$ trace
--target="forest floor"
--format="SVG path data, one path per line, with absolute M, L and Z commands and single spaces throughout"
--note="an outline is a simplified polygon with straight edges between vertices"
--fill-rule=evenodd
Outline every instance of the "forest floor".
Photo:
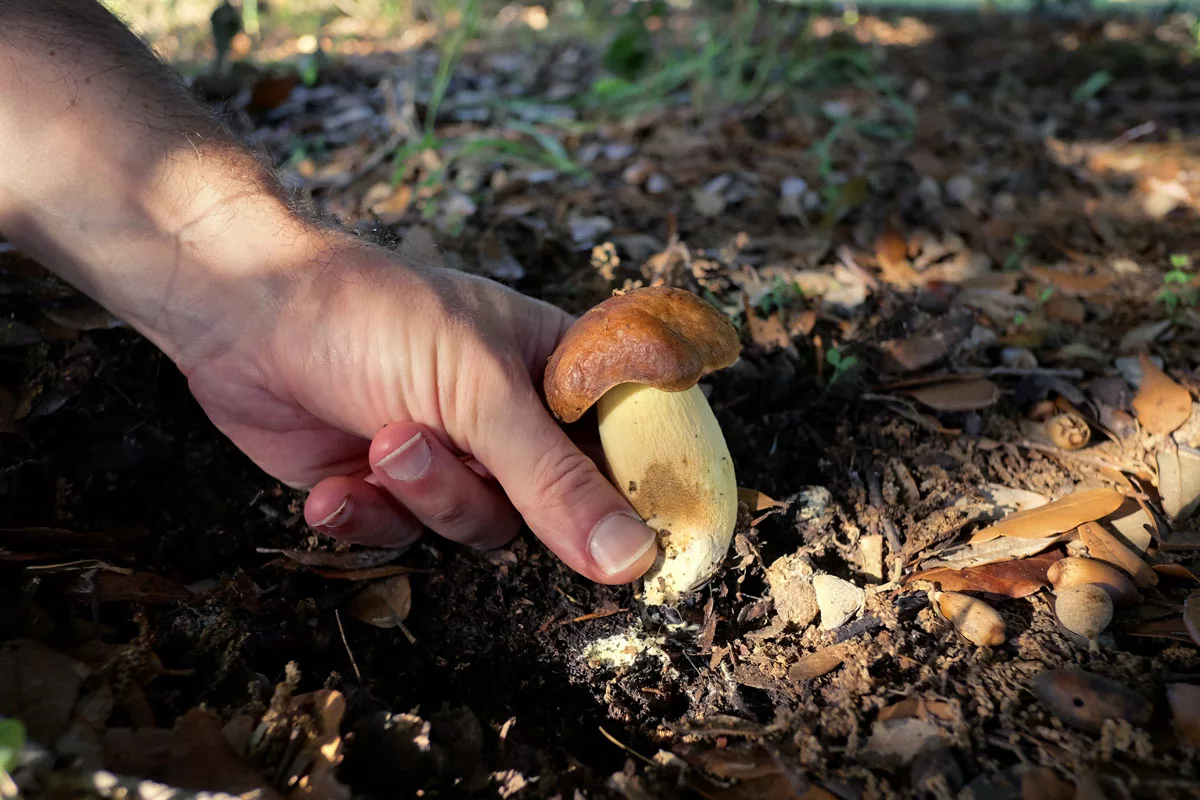
M 208 423 L 175 368 L 149 344 L 6 244 L 0 260 L 0 715 L 0 761 L 32 797 L 116 797 L 139 780 L 267 797 L 742 798 L 1200 798 L 1200 448 L 1200 42 L 1188 17 L 1044 18 L 981 13 L 824 15 L 793 10 L 703 20 L 684 12 L 611 20 L 597 31 L 559 30 L 554 13 L 533 6 L 495 21 L 487 36 L 384 36 L 353 20 L 331 21 L 322 37 L 234 38 L 231 71 L 196 70 L 212 43 L 162 48 L 314 211 L 421 260 L 489 276 L 579 314 L 620 288 L 675 285 L 708 297 L 739 326 L 742 358 L 704 380 L 736 465 L 743 508 L 726 566 L 664 622 L 640 606 L 632 588 L 597 586 L 572 573 L 527 533 L 499 552 L 476 553 L 429 536 L 405 552 L 339 547 L 305 527 L 301 495 L 265 477 Z

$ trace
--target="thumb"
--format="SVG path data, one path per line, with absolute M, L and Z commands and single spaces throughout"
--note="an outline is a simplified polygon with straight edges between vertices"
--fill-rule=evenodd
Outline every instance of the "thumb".
M 480 431 L 480 443 L 472 446 L 476 457 L 490 470 L 535 535 L 572 569 L 595 581 L 608 584 L 630 583 L 647 571 L 657 556 L 656 533 L 647 527 L 592 460 L 579 449 L 553 419 L 529 383 L 510 388 L 515 397 L 496 406 L 512 410 L 508 418 Z

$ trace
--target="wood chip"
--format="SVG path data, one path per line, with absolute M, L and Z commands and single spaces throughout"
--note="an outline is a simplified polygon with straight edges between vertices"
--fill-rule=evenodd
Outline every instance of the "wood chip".
M 1096 488 L 1076 492 L 1040 507 L 1010 515 L 997 523 L 976 533 L 970 540 L 972 544 L 986 542 L 999 537 L 1022 538 L 1041 538 L 1070 531 L 1086 522 L 1094 521 L 1114 512 L 1123 504 L 1125 496 L 1112 488 Z
M 865 599 L 864 590 L 850 582 L 831 575 L 821 574 L 813 577 L 812 584 L 815 591 L 817 604 L 820 611 L 820 628 L 824 630 L 832 630 L 846 623 L 862 609 Z
M 843 664 L 850 648 L 851 642 L 845 642 L 804 655 L 790 666 L 787 674 L 789 681 L 800 684 L 827 674 Z
M 1170 378 L 1150 360 L 1143 350 L 1139 355 L 1139 362 L 1143 375 L 1141 385 L 1132 402 L 1133 408 L 1140 423 L 1150 433 L 1162 435 L 1171 433 L 1183 425 L 1192 414 L 1192 400 L 1190 392 Z

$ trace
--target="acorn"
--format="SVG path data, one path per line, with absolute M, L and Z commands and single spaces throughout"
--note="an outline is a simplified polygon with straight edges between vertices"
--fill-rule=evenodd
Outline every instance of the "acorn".
M 1055 446 L 1065 450 L 1077 450 L 1086 446 L 1091 441 L 1091 429 L 1087 422 L 1078 414 L 1070 412 L 1056 414 L 1048 419 L 1045 424 L 1046 433 Z
M 1139 604 L 1144 600 L 1130 578 L 1123 572 L 1110 564 L 1095 559 L 1079 557 L 1068 557 L 1057 561 L 1048 568 L 1047 577 L 1056 591 L 1081 585 L 1090 584 L 1098 586 L 1108 593 L 1115 607 L 1125 607 Z
M 977 646 L 996 646 L 1004 643 L 1006 639 L 1006 625 L 999 613 L 984 601 L 966 594 L 955 592 L 933 592 L 931 598 L 938 613 L 950 622 L 963 637 Z
M 1098 650 L 1097 639 L 1112 621 L 1114 608 L 1112 598 L 1104 588 L 1093 584 L 1081 584 L 1065 588 L 1055 593 L 1054 611 L 1060 628 L 1072 641 L 1094 650 Z

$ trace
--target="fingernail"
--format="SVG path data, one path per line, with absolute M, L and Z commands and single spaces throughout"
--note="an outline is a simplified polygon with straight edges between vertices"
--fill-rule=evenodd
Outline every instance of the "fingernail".
M 392 479 L 400 481 L 411 481 L 421 477 L 426 472 L 432 461 L 432 456 L 429 444 L 421 433 L 417 433 L 410 439 L 378 462 L 378 466 Z
M 342 503 L 331 513 L 326 517 L 314 523 L 314 527 L 333 528 L 343 524 L 350 515 L 350 502 L 348 497 L 343 499 Z
M 608 574 L 618 573 L 626 569 L 643 557 L 648 550 L 656 544 L 656 534 L 639 520 L 625 513 L 615 513 L 601 520 L 594 528 L 588 543 L 589 552 L 598 565 Z

